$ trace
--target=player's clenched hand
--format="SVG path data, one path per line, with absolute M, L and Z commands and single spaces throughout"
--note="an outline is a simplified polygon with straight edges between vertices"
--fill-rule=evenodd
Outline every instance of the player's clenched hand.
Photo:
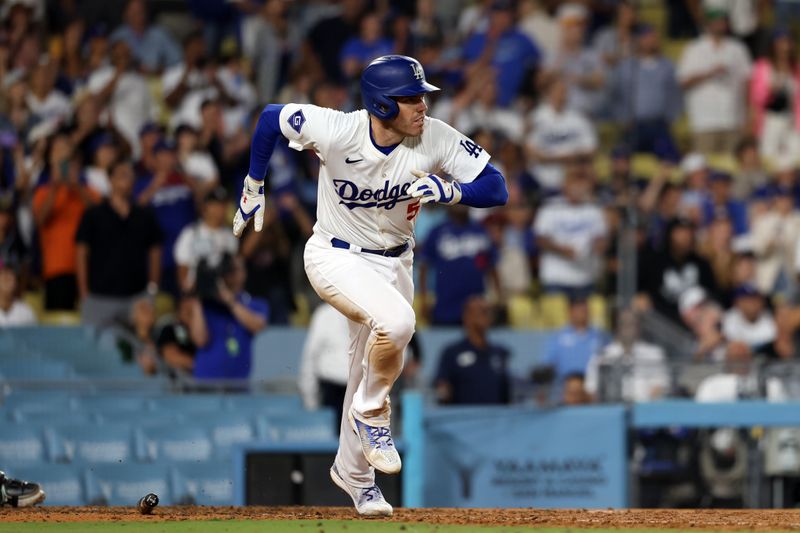
M 239 207 L 234 216 L 233 225 L 233 234 L 239 238 L 250 219 L 254 218 L 254 226 L 256 231 L 259 232 L 263 229 L 265 199 L 263 182 L 256 180 L 248 175 L 245 179 L 241 197 Z
M 461 187 L 458 182 L 445 180 L 433 174 L 429 174 L 423 171 L 415 170 L 411 172 L 417 178 L 412 184 L 409 190 L 412 197 L 419 198 L 421 204 L 432 202 L 447 204 L 451 205 L 460 202 L 462 196 Z

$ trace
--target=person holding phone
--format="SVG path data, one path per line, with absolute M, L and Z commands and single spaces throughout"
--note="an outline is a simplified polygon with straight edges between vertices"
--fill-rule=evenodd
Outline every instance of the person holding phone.
M 99 200 L 99 196 L 88 188 L 83 180 L 79 159 L 74 156 L 74 147 L 67 132 L 59 131 L 50 140 L 44 169 L 39 180 L 42 185 L 34 192 L 33 203 L 34 220 L 39 233 L 42 261 L 42 276 L 44 281 L 46 310 L 75 310 L 78 293 L 76 277 L 76 250 L 75 235 L 84 211 Z

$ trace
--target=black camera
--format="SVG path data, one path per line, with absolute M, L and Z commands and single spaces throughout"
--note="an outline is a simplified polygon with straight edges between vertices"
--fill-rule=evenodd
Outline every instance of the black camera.
M 219 283 L 223 283 L 224 276 L 231 271 L 233 258 L 230 254 L 225 254 L 217 266 L 211 266 L 206 258 L 201 259 L 198 263 L 196 270 L 194 292 L 196 296 L 202 300 L 219 300 Z

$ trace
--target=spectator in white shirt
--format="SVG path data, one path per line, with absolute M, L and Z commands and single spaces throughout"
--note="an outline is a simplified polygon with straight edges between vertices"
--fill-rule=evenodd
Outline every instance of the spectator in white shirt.
M 617 335 L 613 342 L 591 358 L 586 371 L 585 384 L 587 392 L 596 398 L 601 391 L 600 398 L 607 401 L 646 402 L 661 398 L 669 390 L 669 373 L 663 348 L 640 340 L 638 318 L 632 310 L 622 310 L 618 316 Z
M 546 204 L 538 213 L 534 223 L 534 231 L 537 245 L 540 251 L 540 279 L 545 291 L 566 293 L 570 295 L 587 296 L 592 290 L 599 271 L 600 262 L 607 245 L 607 226 L 603 211 L 596 203 L 590 199 L 591 183 L 580 167 L 571 165 L 564 183 L 562 198 L 557 198 Z
M 101 134 L 92 140 L 90 151 L 92 155 L 92 160 L 85 170 L 85 174 L 88 186 L 102 197 L 107 197 L 110 192 L 109 172 L 112 166 L 119 156 L 119 151 L 112 137 L 107 134 Z
M 175 127 L 184 123 L 197 127 L 201 126 L 200 111 L 202 103 L 207 100 L 216 98 L 223 94 L 220 90 L 221 84 L 217 78 L 215 69 L 209 63 L 206 53 L 205 41 L 201 32 L 193 32 L 184 39 L 183 52 L 183 61 L 167 69 L 162 76 L 162 89 L 165 103 L 172 111 L 171 125 Z
M 548 12 L 542 0 L 523 0 L 519 5 L 520 16 L 519 29 L 524 33 L 543 51 L 545 58 L 553 54 L 557 51 L 560 39 L 560 28 L 558 23 Z
M 221 265 L 225 255 L 235 255 L 238 249 L 238 241 L 229 230 L 227 226 L 227 215 L 228 195 L 224 188 L 218 187 L 208 192 L 205 197 L 200 220 L 184 228 L 177 238 L 174 249 L 174 255 L 178 270 L 179 287 L 185 291 L 214 289 L 208 286 L 198 287 L 201 282 L 198 278 L 198 271 L 202 268 L 206 274 L 212 273 Z M 202 283 L 212 283 L 216 280 L 203 278 Z M 201 298 L 210 294 L 200 294 Z
M 791 292 L 791 288 L 795 286 L 794 275 L 800 238 L 800 212 L 795 207 L 793 190 L 785 187 L 775 186 L 771 192 L 771 199 L 768 210 L 753 219 L 751 231 L 751 239 L 756 260 L 756 280 L 759 290 L 765 294 L 780 293 L 786 296 Z
M 68 97 L 54 87 L 56 71 L 56 67 L 48 63 L 40 63 L 32 69 L 30 76 L 29 90 L 25 99 L 28 109 L 40 121 L 63 121 L 71 115 L 72 107 Z
M 13 268 L 9 265 L 0 263 L 0 328 L 35 325 L 37 321 L 36 317 L 32 308 L 18 297 L 19 286 L 17 274 Z
M 330 407 L 340 416 L 347 386 L 349 364 L 349 320 L 329 304 L 323 302 L 315 310 L 312 315 L 301 358 L 298 384 L 305 408 L 313 411 L 321 406 Z
M 208 151 L 199 148 L 199 134 L 195 128 L 187 124 L 182 124 L 177 129 L 175 133 L 177 157 L 183 173 L 199 183 L 201 192 L 200 196 L 214 188 L 219 184 L 219 173 L 216 163 Z
M 689 44 L 685 49 L 678 68 L 678 77 L 685 92 L 688 116 L 694 139 L 694 149 L 703 153 L 713 153 L 732 152 L 745 125 L 747 106 L 746 93 L 751 67 L 751 58 L 745 46 L 736 38 L 726 36 L 727 23 L 725 11 L 712 9 L 706 12 L 706 33 Z
M 135 70 L 131 50 L 126 41 L 119 39 L 112 45 L 110 64 L 101 67 L 90 74 L 88 81 L 88 89 L 99 101 L 101 105 L 107 106 L 113 126 L 125 139 L 130 144 L 135 158 L 140 156 L 139 132 L 146 123 L 156 118 L 157 109 L 149 89 L 146 79 Z
M 526 140 L 526 149 L 529 160 L 533 163 L 530 170 L 542 188 L 551 193 L 560 189 L 562 185 L 566 165 L 586 159 L 593 155 L 597 147 L 597 139 L 593 125 L 579 112 L 567 106 L 567 84 L 561 79 L 556 78 L 549 87 L 546 101 L 537 107 L 529 117 L 531 131 Z
M 525 129 L 525 122 L 523 117 L 516 111 L 510 108 L 504 108 L 497 105 L 497 80 L 493 71 L 481 71 L 472 76 L 463 89 L 452 98 L 443 98 L 438 101 L 430 115 L 455 126 L 459 131 L 472 132 L 482 129 L 499 132 L 516 143 L 522 142 Z
M 781 380 L 776 377 L 767 377 L 762 384 L 752 364 L 752 352 L 745 343 L 733 342 L 728 345 L 725 356 L 725 368 L 723 372 L 706 377 L 698 386 L 695 393 L 695 401 L 702 403 L 729 403 L 744 399 L 764 398 L 770 402 L 787 402 L 788 394 Z M 733 445 L 737 435 L 735 428 L 720 428 L 714 429 L 704 447 L 700 459 L 700 471 L 709 487 L 712 496 L 730 498 L 741 494 L 745 478 L 745 466 L 734 467 L 736 463 L 746 462 L 746 449 L 739 448 L 738 452 Z M 792 452 L 793 431 L 786 428 L 774 428 L 769 430 L 768 440 L 776 439 L 789 445 L 788 452 Z M 728 475 L 720 478 L 717 473 L 721 463 L 711 460 L 715 455 L 722 456 L 731 467 Z M 792 462 L 796 463 L 797 459 L 796 454 Z M 713 483 L 716 478 L 721 482 Z
M 222 62 L 216 73 L 216 78 L 224 89 L 225 93 L 229 99 L 223 113 L 224 117 L 226 135 L 232 135 L 244 127 L 252 110 L 259 104 L 255 86 L 248 78 L 241 56 L 237 55 L 227 55 L 222 58 Z
M 722 331 L 727 340 L 731 342 L 741 342 L 750 348 L 754 354 L 763 353 L 772 353 L 777 331 L 775 320 L 772 314 L 766 307 L 764 296 L 754 286 L 748 285 L 738 286 L 734 293 L 734 306 L 724 314 L 722 322 Z

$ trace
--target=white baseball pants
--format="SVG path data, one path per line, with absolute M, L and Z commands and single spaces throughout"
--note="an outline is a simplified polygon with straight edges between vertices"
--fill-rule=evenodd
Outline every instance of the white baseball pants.
M 350 369 L 344 404 L 336 466 L 347 482 L 356 487 L 371 487 L 374 483 L 374 471 L 364 457 L 359 439 L 351 427 L 348 416 L 351 406 L 355 418 L 374 426 L 389 426 L 391 411 L 389 393 L 394 383 L 401 373 L 405 348 L 414 333 L 415 317 L 412 305 L 414 291 L 412 274 L 413 254 L 411 250 L 396 258 L 333 248 L 329 239 L 315 233 L 306 244 L 304 256 L 305 269 L 312 286 L 320 297 L 349 318 L 350 347 L 349 352 Z

